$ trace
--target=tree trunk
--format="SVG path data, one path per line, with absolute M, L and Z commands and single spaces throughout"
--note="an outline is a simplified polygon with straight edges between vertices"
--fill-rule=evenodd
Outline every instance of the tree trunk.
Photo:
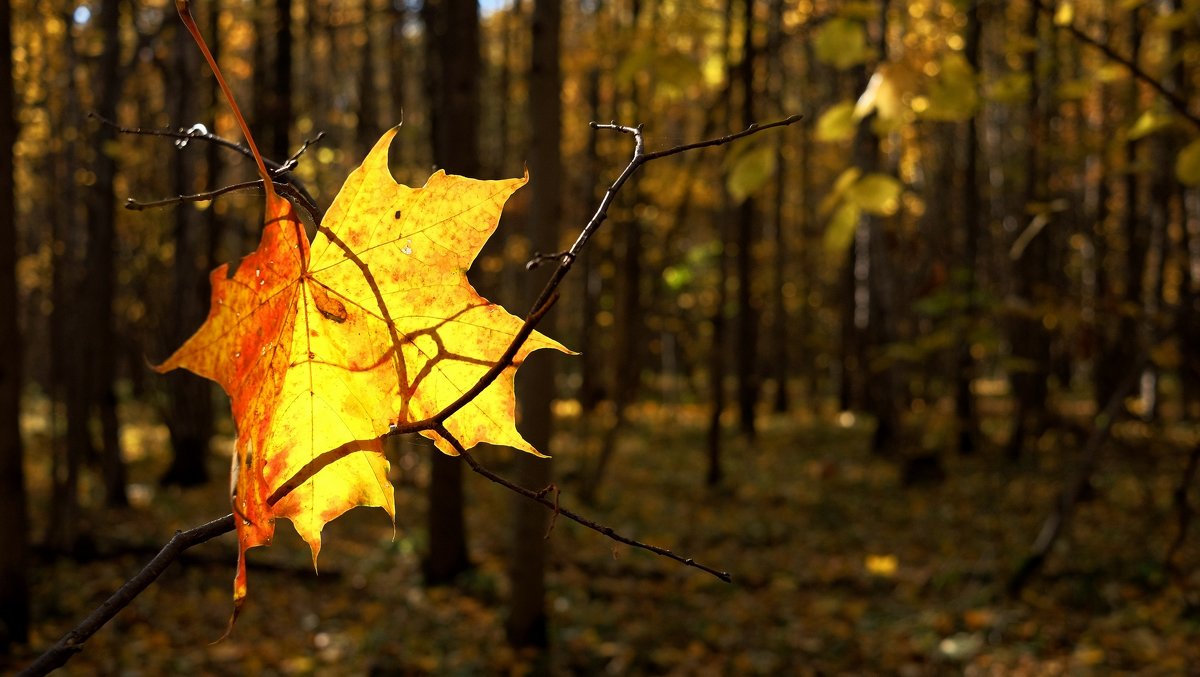
M 1200 346 L 1200 275 L 1196 275 L 1200 268 L 1200 190 L 1193 188 L 1185 192 L 1182 210 L 1188 264 L 1185 268 L 1187 272 L 1178 309 L 1181 344 L 1192 348 L 1185 351 L 1181 368 L 1181 390 L 1184 418 L 1190 420 L 1200 419 L 1200 353 L 1194 346 Z
M 736 357 L 739 422 L 741 433 L 752 439 L 756 436 L 755 416 L 759 393 L 758 353 L 759 313 L 752 295 L 753 248 L 756 242 L 757 218 L 756 200 L 747 196 L 738 207 L 735 252 L 736 267 L 737 347 Z M 755 122 L 755 70 L 756 52 L 754 44 L 754 0 L 744 0 L 742 53 L 738 71 L 742 94 L 741 127 L 747 127 Z
M 709 370 L 711 409 L 706 438 L 707 469 L 704 483 L 710 488 L 718 488 L 724 478 L 722 459 L 722 442 L 723 432 L 722 417 L 726 404 L 725 380 L 727 372 L 727 356 L 728 324 L 726 314 L 729 284 L 727 278 L 729 274 L 728 254 L 730 202 L 729 194 L 726 190 L 722 195 L 722 207 L 713 213 L 713 231 L 718 245 L 716 249 L 717 265 L 715 307 L 710 321 L 712 336 L 709 359 Z M 732 62 L 732 46 L 734 0 L 726 0 L 724 11 L 723 53 L 727 64 Z M 733 120 L 733 102 L 727 99 L 725 103 L 725 119 L 727 123 Z
M 115 142 L 115 131 L 107 125 L 99 125 L 91 145 L 95 149 L 94 170 L 97 179 L 87 198 L 89 233 L 87 267 L 88 283 L 82 294 L 91 298 L 85 315 L 91 318 L 87 331 L 91 348 L 87 362 L 93 372 L 89 385 L 90 410 L 99 416 L 102 434 L 101 458 L 106 500 L 109 506 L 127 506 L 125 470 L 121 455 L 114 383 L 116 376 L 116 345 L 113 312 L 115 291 L 116 199 L 116 163 L 112 155 L 104 150 Z M 114 119 L 121 92 L 119 31 L 121 0 L 107 0 L 100 5 L 97 28 L 102 34 L 113 38 L 105 41 L 105 46 L 97 65 L 96 81 L 100 83 L 98 114 L 110 120 Z
M 53 180 L 62 187 L 61 198 L 51 206 L 52 296 L 51 336 L 52 386 L 57 409 L 60 402 L 66 429 L 59 435 L 57 410 L 50 422 L 55 427 L 50 516 L 45 542 L 51 550 L 66 553 L 75 551 L 80 541 L 82 511 L 79 494 L 81 467 L 86 459 L 96 456 L 90 433 L 88 405 L 89 371 L 82 353 L 71 340 L 74 336 L 86 334 L 89 319 L 79 298 L 85 257 L 79 210 L 79 193 L 73 174 L 78 165 L 77 149 L 71 143 L 54 154 Z M 73 87 L 50 102 L 51 120 L 61 127 L 79 127 L 79 98 Z M 67 66 L 73 70 L 79 62 L 69 35 L 62 42 Z
M 561 215 L 561 87 L 560 58 L 561 0 L 535 0 L 533 11 L 531 61 L 529 81 L 531 108 L 530 173 L 539 177 L 531 186 L 533 192 L 528 230 L 538 250 L 554 251 L 558 249 L 558 234 Z M 549 640 L 545 596 L 545 573 L 549 547 L 546 537 L 550 514 L 544 507 L 520 496 L 514 496 L 516 510 L 513 549 L 509 564 L 512 592 L 510 613 L 506 623 L 506 634 L 510 644 L 517 647 L 546 646 Z M 555 357 L 544 354 L 529 361 L 518 384 L 522 416 L 521 425 L 526 440 L 543 453 L 549 454 L 553 427 L 551 406 L 555 393 Z M 549 485 L 553 479 L 551 461 L 520 454 L 517 471 L 521 485 L 537 490 Z M 525 276 L 526 298 L 535 298 L 546 280 L 545 274 Z M 542 332 L 553 328 L 553 317 L 543 319 Z
M 602 388 L 599 372 L 600 363 L 593 347 L 596 343 L 594 330 L 601 292 L 601 272 L 596 264 L 600 257 L 593 252 L 593 246 L 589 245 L 580 256 L 577 274 L 581 281 L 580 308 L 581 330 L 579 334 L 580 387 L 578 396 L 583 416 L 588 419 L 602 398 Z M 582 189 L 579 200 L 584 201 L 589 211 L 599 201 L 599 161 L 597 131 L 591 129 L 585 151 Z M 600 120 L 600 70 L 598 66 L 588 72 L 588 101 L 591 120 Z M 590 218 L 590 213 L 584 211 L 585 218 Z M 593 18 L 598 18 L 598 6 Z
M 383 131 L 381 127 L 378 99 L 380 92 L 376 82 L 375 45 L 375 0 L 363 0 L 363 21 L 361 29 L 364 34 L 364 43 L 359 52 L 360 63 L 358 89 L 358 116 L 356 132 L 356 142 L 360 153 L 365 156 L 370 150 Z
M 1050 337 L 1043 323 L 1043 312 L 1038 306 L 1044 298 L 1049 268 L 1049 235 L 1044 230 L 1040 233 L 1034 233 L 1014 264 L 1014 293 L 1021 307 L 1010 326 L 1012 351 L 1019 364 L 1010 376 L 1014 399 L 1014 422 L 1008 448 L 1010 458 L 1017 458 L 1025 446 L 1027 438 L 1039 435 L 1046 420 Z M 1025 150 L 1023 184 L 1012 215 L 1021 234 L 1032 226 L 1027 209 L 1040 198 L 1043 190 L 1042 154 L 1044 147 L 1046 117 L 1043 110 L 1043 93 L 1038 70 L 1040 48 L 1029 52 L 1025 59 L 1025 69 L 1030 77 L 1030 94 L 1026 109 L 1027 137 Z M 1030 7 L 1026 35 L 1037 37 L 1039 33 L 1039 13 L 1037 7 Z
M 292 71 L 292 0 L 275 0 L 273 9 L 265 4 L 258 8 L 255 75 L 256 87 L 255 91 L 254 132 L 264 155 L 282 163 L 290 155 L 289 132 L 293 119 L 291 95 L 293 86 Z
M 771 302 L 773 315 L 771 339 L 773 343 L 772 354 L 773 365 L 771 371 L 776 384 L 772 407 L 775 413 L 786 413 L 790 408 L 789 380 L 790 376 L 789 314 L 787 309 L 785 287 L 788 283 L 787 264 L 790 256 L 784 223 L 786 198 L 791 177 L 786 173 L 784 146 L 783 141 L 776 147 L 776 169 L 771 220 L 773 257 L 771 261 L 772 271 L 772 287 Z M 784 96 L 789 87 L 788 70 L 782 60 L 782 51 L 778 46 L 783 34 L 782 30 L 784 4 L 783 0 L 771 0 L 769 31 L 767 40 L 772 57 L 769 62 L 770 74 L 768 80 L 774 80 L 774 93 L 778 106 L 782 109 Z
M 894 367 L 889 365 L 877 370 L 873 365 L 874 356 L 894 340 L 894 319 L 889 297 L 895 293 L 884 227 L 881 217 L 863 213 L 857 226 L 854 249 L 855 307 L 854 327 L 859 336 L 858 368 L 866 371 L 867 377 L 863 390 L 865 408 L 877 420 L 871 447 L 876 454 L 891 455 L 900 447 L 900 399 L 896 388 Z M 867 174 L 878 170 L 880 163 L 880 141 L 870 128 L 871 118 L 859 122 L 854 144 L 855 165 Z M 876 47 L 882 61 L 887 60 L 887 2 L 883 2 L 876 28 Z M 858 91 L 862 91 L 867 83 L 865 67 L 858 70 Z
M 1114 188 L 1119 195 L 1118 185 L 1126 185 L 1131 173 L 1121 180 L 1109 161 L 1112 155 L 1107 149 L 1115 120 L 1119 120 L 1122 112 L 1113 105 L 1096 110 L 1092 116 L 1092 133 L 1096 149 L 1093 162 L 1100 165 L 1101 170 L 1095 186 L 1086 200 L 1088 218 L 1094 225 L 1094 287 L 1090 307 L 1085 306 L 1085 312 L 1092 316 L 1092 340 L 1096 344 L 1093 359 L 1093 401 L 1097 410 L 1103 407 L 1116 387 L 1122 362 L 1120 356 L 1127 353 L 1118 332 L 1121 328 L 1118 315 L 1121 304 L 1123 261 L 1118 261 L 1118 254 L 1125 248 L 1118 241 L 1116 229 L 1109 226 Z M 1110 42 L 1114 34 L 1112 17 L 1107 9 L 1102 22 L 1101 38 Z M 1111 100 L 1115 95 L 1114 86 L 1102 85 L 1099 96 L 1103 100 Z M 1133 106 L 1133 98 L 1126 101 L 1126 105 Z M 1132 115 L 1132 108 L 1124 112 Z
M 208 479 L 206 460 L 213 431 L 213 406 L 210 382 L 189 373 L 175 371 L 165 376 L 169 402 L 167 424 L 173 453 L 171 464 L 160 480 L 160 484 L 187 487 L 205 484 Z M 207 272 L 212 266 L 210 236 L 191 218 L 195 211 L 185 204 L 174 208 L 173 311 L 171 321 L 171 345 L 181 345 L 204 321 L 208 313 L 209 295 Z M 179 26 L 173 45 L 173 66 L 178 82 L 187 82 L 195 71 L 197 51 Z M 173 182 L 172 193 L 180 195 L 193 193 L 193 159 L 177 152 L 170 154 L 168 163 Z M 197 113 L 190 87 L 181 87 L 170 99 L 170 121 L 176 125 L 187 125 Z M 213 32 L 209 45 L 216 57 L 218 32 Z
M 389 2 L 391 15 L 390 32 L 386 53 L 389 58 L 386 70 L 389 77 L 389 90 L 392 109 L 389 123 L 393 125 L 403 123 L 406 102 L 407 70 L 409 63 L 405 27 L 408 20 L 407 3 L 403 2 Z M 392 143 L 398 157 L 406 157 L 403 146 L 403 135 L 399 135 Z
M 0 654 L 12 643 L 23 643 L 28 640 L 30 617 L 28 581 L 28 526 L 23 461 L 23 447 L 19 428 L 22 356 L 15 273 L 17 237 L 15 219 L 14 148 L 17 132 L 12 75 L 12 36 L 10 3 L 4 1 L 0 6 L 0 355 L 5 356 L 0 362 L 0 515 L 0 541 L 4 546 L 0 551 Z
M 1151 137 L 1147 148 L 1152 169 L 1149 184 L 1149 224 L 1142 224 L 1142 231 L 1148 230 L 1147 253 L 1149 258 L 1142 263 L 1147 274 L 1142 277 L 1144 285 L 1139 305 L 1143 310 L 1138 320 L 1140 345 L 1148 348 L 1157 345 L 1160 339 L 1160 330 L 1151 319 L 1159 316 L 1167 304 L 1164 298 L 1165 286 L 1170 286 L 1165 270 L 1169 255 L 1168 232 L 1173 212 L 1182 213 L 1182 193 L 1173 172 L 1173 158 L 1178 149 L 1188 144 L 1187 137 L 1172 129 Z M 1157 416 L 1160 402 L 1161 376 L 1159 367 L 1152 362 L 1142 375 L 1139 389 L 1143 408 L 1141 414 L 1143 419 L 1149 421 Z M 1175 92 L 1186 79 L 1184 63 L 1180 59 L 1173 67 L 1165 69 L 1161 79 L 1164 86 Z M 1182 47 L 1179 32 L 1171 31 L 1167 40 L 1167 54 L 1180 54 Z M 1179 10 L 1177 0 L 1164 0 L 1157 5 L 1158 16 L 1168 16 Z
M 434 164 L 448 172 L 470 176 L 478 174 L 479 143 L 478 138 L 480 49 L 478 3 L 473 0 L 428 0 L 422 5 L 421 14 L 425 27 L 426 70 L 425 83 L 430 109 L 431 142 Z M 464 513 L 461 462 L 433 449 L 428 515 L 429 549 L 423 562 L 425 580 L 428 585 L 447 584 L 470 567 Z
M 595 466 L 585 478 L 580 497 L 589 505 L 595 501 L 627 421 L 628 408 L 636 398 L 640 389 L 644 357 L 642 347 L 646 333 L 645 312 L 642 293 L 643 274 L 643 240 L 642 225 L 637 215 L 631 211 L 626 222 L 617 224 L 613 233 L 613 256 L 616 273 L 613 318 L 613 361 L 623 367 L 612 371 L 612 390 L 611 395 L 615 416 L 603 436 Z M 635 79 L 627 91 L 614 97 L 614 110 L 619 114 L 621 101 L 628 101 L 632 110 L 625 114 L 637 119 L 641 110 L 641 89 Z M 630 5 L 628 31 L 636 38 L 642 13 L 642 0 L 633 0 Z M 636 174 L 628 182 L 626 188 L 636 203 L 640 183 Z
M 522 0 L 512 0 L 511 6 L 500 18 L 501 46 L 500 69 L 497 86 L 498 100 L 504 103 L 494 107 L 497 113 L 496 148 L 494 173 L 503 176 L 512 145 L 511 121 L 514 117 L 512 109 L 517 98 L 514 94 L 512 83 L 514 72 L 514 54 L 516 50 L 516 36 L 523 27 L 523 15 Z M 514 262 L 505 260 L 506 264 L 510 265 Z
M 962 292 L 965 298 L 964 309 L 956 356 L 955 387 L 955 407 L 958 431 L 958 450 L 960 454 L 971 454 L 977 449 L 979 436 L 978 421 L 971 385 L 976 372 L 975 362 L 971 353 L 971 340 L 976 321 L 976 268 L 978 256 L 979 233 L 983 225 L 978 174 L 978 141 L 977 113 L 964 122 L 962 146 L 963 160 L 961 181 L 962 229 L 962 259 L 963 263 Z M 964 51 L 966 59 L 976 74 L 980 72 L 980 39 L 981 27 L 978 2 L 971 2 L 966 11 L 967 22 Z

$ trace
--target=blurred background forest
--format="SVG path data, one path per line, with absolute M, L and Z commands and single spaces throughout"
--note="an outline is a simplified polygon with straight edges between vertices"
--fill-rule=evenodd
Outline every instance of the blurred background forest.
M 580 356 L 537 356 L 521 374 L 553 388 L 518 387 L 555 414 L 548 462 L 532 473 L 502 448 L 476 454 L 493 469 L 560 486 L 562 502 L 622 532 L 732 572 L 732 586 L 557 520 L 542 561 L 531 556 L 517 497 L 441 458 L 420 438 L 390 448 L 398 514 L 396 533 L 378 511 L 356 511 L 331 525 L 318 577 L 301 542 L 289 536 L 251 557 L 252 597 L 231 639 L 210 646 L 225 628 L 236 548 L 231 537 L 193 549 L 68 663 L 67 674 L 408 674 L 516 671 L 654 673 L 1183 673 L 1200 665 L 1200 536 L 1194 523 L 1200 443 L 1200 1 L 1188 0 L 969 1 L 678 0 L 426 0 L 215 0 L 193 4 L 265 155 L 280 164 L 314 138 L 285 179 L 308 191 L 322 209 L 384 130 L 404 120 L 391 154 L 398 181 L 421 186 L 433 167 L 487 179 L 532 174 L 469 275 L 484 294 L 519 314 L 532 302 L 527 260 L 569 246 L 633 151 L 628 136 L 590 129 L 588 121 L 643 124 L 651 151 L 802 113 L 806 120 L 728 145 L 649 164 L 625 189 L 564 287 L 547 329 Z M 6 669 L 24 665 L 124 582 L 171 534 L 228 513 L 225 479 L 235 432 L 220 389 L 189 374 L 151 371 L 207 316 L 209 270 L 256 247 L 261 225 L 261 190 L 135 209 L 136 205 L 253 180 L 253 162 L 202 134 L 241 142 L 234 119 L 170 2 L 9 0 L 0 9 L 0 514 L 0 573 Z M 521 632 L 512 619 L 519 607 L 549 610 L 548 624 Z M 545 569 L 545 590 L 508 572 Z M 536 543 L 550 514 L 533 505 Z

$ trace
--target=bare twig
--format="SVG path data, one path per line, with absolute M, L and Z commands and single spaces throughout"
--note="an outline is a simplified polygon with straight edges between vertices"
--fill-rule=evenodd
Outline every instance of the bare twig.
M 592 122 L 591 126 L 596 129 L 609 129 L 634 136 L 635 146 L 633 157 L 622 172 L 606 191 L 599 206 L 570 249 L 561 255 L 559 266 L 554 272 L 533 308 L 539 308 L 554 291 L 571 267 L 586 243 L 607 218 L 609 209 L 618 191 L 641 166 L 649 162 L 693 150 L 724 145 L 739 139 L 773 128 L 792 125 L 801 120 L 803 115 L 795 114 L 784 119 L 761 125 L 753 124 L 743 131 L 717 138 L 689 144 L 680 145 L 646 154 L 642 126 L 633 127 L 619 125 L 615 123 L 603 124 Z
M 224 194 L 246 190 L 261 189 L 263 183 L 261 179 L 234 184 L 211 191 L 187 195 L 183 195 L 151 201 L 139 201 L 132 198 L 127 198 L 124 208 L 135 211 L 140 211 L 185 203 L 202 202 L 211 200 Z M 322 219 L 322 214 L 317 206 L 308 199 L 296 186 L 286 183 L 272 183 L 278 192 L 285 194 L 304 209 L 308 213 L 315 223 L 320 223 Z
M 1061 30 L 1065 30 L 1081 42 L 1090 46 L 1104 54 L 1107 58 L 1125 67 L 1137 79 L 1148 85 L 1161 95 L 1174 109 L 1194 126 L 1200 129 L 1200 116 L 1190 110 L 1187 100 L 1172 88 L 1168 88 L 1163 82 L 1149 74 L 1137 64 L 1136 60 L 1119 53 L 1113 47 L 1102 40 L 1092 36 L 1072 23 L 1062 24 L 1055 23 L 1055 27 Z M 1050 16 L 1054 15 L 1054 9 L 1041 0 L 1034 0 L 1035 5 L 1039 11 Z
M 1144 356 L 1136 361 L 1110 396 L 1103 410 L 1096 415 L 1092 430 L 1085 444 L 1082 457 L 1072 476 L 1066 482 L 1058 498 L 1055 508 L 1047 517 L 1028 555 L 1008 582 L 1007 591 L 1012 596 L 1018 596 L 1026 585 L 1042 568 L 1054 544 L 1068 528 L 1079 498 L 1090 481 L 1098 465 L 1101 448 L 1110 435 L 1112 427 L 1123 411 L 1124 399 L 1138 381 L 1140 375 L 1148 363 L 1148 359 Z
M 536 493 L 543 498 L 548 492 L 552 490 L 555 496 L 553 512 L 552 517 L 544 536 L 545 541 L 549 539 L 557 523 L 558 516 L 561 512 L 560 505 L 561 491 L 556 484 L 552 483 L 540 491 Z
M 129 210 L 139 211 L 175 205 L 183 203 L 202 202 L 211 200 L 224 194 L 260 188 L 262 184 L 262 180 L 255 180 L 225 186 L 221 188 L 205 192 L 147 201 L 142 201 L 127 197 L 124 207 Z
M 687 566 L 699 569 L 727 583 L 732 582 L 732 576 L 727 572 L 718 570 L 698 562 L 693 559 L 680 556 L 667 549 L 647 544 L 622 535 L 611 528 L 595 522 L 559 505 L 557 499 L 553 501 L 547 499 L 544 492 L 537 492 L 518 485 L 491 471 L 478 463 L 453 435 L 443 426 L 439 425 L 434 431 L 448 441 L 475 472 L 508 489 L 541 504 L 549 509 L 605 536 L 615 541 L 669 558 Z
M 1192 508 L 1188 498 L 1188 494 L 1200 468 L 1200 444 L 1195 444 L 1190 452 L 1186 466 L 1174 493 L 1174 500 L 1177 517 L 1177 532 L 1164 557 L 1164 568 L 1174 576 L 1179 577 L 1182 573 L 1176 561 L 1176 557 L 1186 541 L 1193 514 Z
M 545 263 L 557 261 L 561 259 L 567 252 L 566 251 L 554 252 L 556 253 L 545 254 L 538 252 L 534 252 L 533 256 L 526 262 L 525 267 L 527 271 L 535 270 Z
M 315 224 L 319 224 L 323 221 L 324 212 L 306 194 L 301 192 L 298 186 L 290 183 L 282 183 L 272 182 L 277 191 L 287 196 L 300 205 L 307 211 Z M 262 181 L 258 180 L 259 185 L 262 185 Z
M 131 128 L 122 126 L 96 113 L 90 113 L 89 116 L 123 134 L 164 137 L 174 139 L 178 147 L 182 148 L 193 139 L 212 143 L 253 159 L 253 154 L 246 146 L 212 133 L 201 125 L 195 125 L 187 129 L 169 129 Z M 274 178 L 294 186 L 304 201 L 312 205 L 317 203 L 298 177 L 291 173 L 302 154 L 312 145 L 320 141 L 324 136 L 324 132 L 320 132 L 316 137 L 306 140 L 295 154 L 283 163 L 263 158 L 264 164 Z
M 120 611 L 129 604 L 165 571 L 170 564 L 189 548 L 234 530 L 234 518 L 231 514 L 186 531 L 178 531 L 149 563 L 76 626 L 20 673 L 18 677 L 40 677 L 62 666 L 82 649 L 84 643 Z
M 314 145 L 323 139 L 325 135 L 325 131 L 319 131 L 317 136 L 311 139 L 306 139 L 298 150 L 277 169 L 272 170 L 272 175 L 277 176 L 291 171 L 297 166 L 299 160 L 311 145 Z

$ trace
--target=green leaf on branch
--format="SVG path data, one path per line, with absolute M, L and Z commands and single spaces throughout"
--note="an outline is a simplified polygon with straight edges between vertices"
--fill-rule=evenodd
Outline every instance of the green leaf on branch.
M 857 126 L 857 121 L 854 114 L 855 108 L 855 102 L 847 100 L 836 104 L 826 110 L 817 121 L 815 133 L 817 140 L 831 142 L 848 140 L 853 137 Z
M 954 53 L 946 56 L 941 62 L 938 76 L 930 86 L 928 107 L 921 115 L 927 119 L 945 121 L 960 121 L 968 119 L 973 116 L 978 106 L 977 78 L 974 70 L 961 54 Z
M 838 204 L 841 200 L 847 189 L 857 181 L 862 174 L 861 170 L 857 167 L 850 167 L 843 171 L 835 181 L 829 192 L 822 200 L 818 208 L 820 216 L 824 216 L 830 213 Z
M 777 152 L 772 145 L 763 144 L 749 149 L 737 156 L 730 169 L 726 179 L 727 189 L 736 202 L 740 203 L 761 190 L 775 173 Z
M 1141 114 L 1130 129 L 1127 137 L 1129 141 L 1135 141 L 1160 131 L 1172 125 L 1175 121 L 1175 117 L 1163 111 L 1151 108 Z
M 870 214 L 887 216 L 896 213 L 899 208 L 899 198 L 903 190 L 901 182 L 894 177 L 880 173 L 871 173 L 862 177 L 847 189 L 845 195 L 846 201 L 853 204 L 862 210 Z
M 870 58 L 873 52 L 867 45 L 865 27 L 861 22 L 839 17 L 829 21 L 820 28 L 814 42 L 815 56 L 819 61 L 833 65 L 837 69 L 842 70 L 861 63 Z
M 1197 138 L 1184 148 L 1177 157 L 1175 167 L 1176 176 L 1181 183 L 1190 186 L 1200 185 L 1200 138 Z
M 988 83 L 985 88 L 985 96 L 991 101 L 1008 104 L 1022 103 L 1028 99 L 1031 88 L 1031 79 L 1028 73 L 1011 72 Z
M 834 213 L 827 227 L 824 237 L 824 247 L 828 253 L 840 255 L 847 251 L 853 241 L 858 221 L 862 210 L 854 203 L 847 201 L 842 204 Z

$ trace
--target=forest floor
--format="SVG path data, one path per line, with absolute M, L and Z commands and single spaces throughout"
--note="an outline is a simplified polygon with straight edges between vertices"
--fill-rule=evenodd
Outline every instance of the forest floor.
M 904 488 L 896 463 L 867 453 L 868 427 L 836 412 L 764 417 L 757 442 L 727 437 L 724 489 L 704 490 L 704 407 L 647 405 L 637 409 L 594 508 L 579 504 L 576 481 L 586 461 L 577 418 L 567 417 L 554 449 L 564 504 L 623 533 L 732 572 L 733 584 L 625 546 L 559 517 L 552 532 L 548 598 L 554 649 L 539 659 L 507 649 L 503 632 L 510 518 L 516 495 L 467 472 L 469 536 L 476 569 L 453 588 L 425 589 L 420 581 L 428 443 L 406 440 L 392 455 L 397 491 L 396 531 L 382 510 L 358 509 L 327 527 L 317 576 L 306 547 L 283 521 L 274 546 L 250 554 L 248 603 L 230 639 L 212 644 L 226 629 L 236 554 L 231 534 L 193 549 L 86 645 L 61 673 L 72 675 L 524 674 L 537 663 L 553 674 L 1148 674 L 1183 674 L 1200 670 L 1200 613 L 1185 601 L 1200 588 L 1200 535 L 1195 528 L 1179 559 L 1190 580 L 1165 576 L 1161 560 L 1177 530 L 1172 495 L 1186 460 L 1187 446 L 1133 423 L 1122 424 L 1069 534 L 1018 600 L 1004 596 L 1005 583 L 1028 550 L 1082 446 L 1081 439 L 1046 435 L 1038 451 L 1013 464 L 992 447 L 968 459 L 945 453 L 946 481 Z M 133 508 L 89 512 L 96 553 L 87 559 L 56 558 L 38 551 L 32 586 L 36 624 L 32 645 L 0 660 L 0 672 L 22 665 L 65 632 L 143 565 L 173 532 L 227 514 L 228 439 L 213 459 L 213 482 L 193 490 L 160 489 L 153 481 L 166 467 L 166 431 L 143 413 L 129 411 L 124 436 L 131 463 Z M 28 427 L 35 536 L 42 533 L 48 501 L 44 422 L 31 414 Z M 501 472 L 510 451 L 486 448 L 475 456 Z

